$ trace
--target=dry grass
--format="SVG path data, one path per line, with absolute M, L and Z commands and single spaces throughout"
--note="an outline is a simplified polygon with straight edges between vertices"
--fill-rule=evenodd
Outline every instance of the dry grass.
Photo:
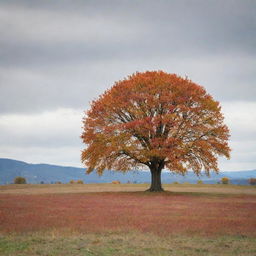
M 0 194 L 0 201 L 1 211 L 0 220 L 2 232 L 19 232 L 42 231 L 49 230 L 55 228 L 60 230 L 66 228 L 84 233 L 89 232 L 122 231 L 136 231 L 144 233 L 153 233 L 158 235 L 175 234 L 218 235 L 237 235 L 256 236 L 256 197 L 252 195 L 226 195 L 177 193 L 123 192 L 115 193 L 113 192 L 105 193 L 42 194 L 38 195 L 8 194 Z
M 98 192 L 126 192 L 145 191 L 149 186 L 149 184 L 37 184 L 39 185 L 25 184 L 16 185 L 6 185 L 0 186 L 0 194 L 29 194 L 27 195 L 36 194 L 45 194 L 68 193 L 75 193 Z M 231 194 L 249 194 L 256 195 L 256 186 L 248 186 L 226 185 L 210 185 L 204 184 L 200 185 L 196 184 L 169 184 L 163 186 L 166 191 L 179 192 L 206 193 Z

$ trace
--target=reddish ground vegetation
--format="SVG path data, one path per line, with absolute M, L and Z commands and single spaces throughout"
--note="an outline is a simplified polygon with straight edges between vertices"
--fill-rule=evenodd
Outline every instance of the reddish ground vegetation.
M 0 232 L 16 232 L 39 231 L 55 228 L 63 228 L 85 232 L 97 232 L 113 230 L 127 231 L 130 230 L 138 230 L 144 232 L 152 232 L 161 235 L 176 233 L 206 235 L 223 234 L 233 234 L 256 236 L 256 197 L 251 195 L 214 196 L 208 195 L 194 195 L 174 193 L 147 194 L 142 192 L 136 193 L 96 193 L 76 194 L 12 195 L 4 194 L 0 195 Z

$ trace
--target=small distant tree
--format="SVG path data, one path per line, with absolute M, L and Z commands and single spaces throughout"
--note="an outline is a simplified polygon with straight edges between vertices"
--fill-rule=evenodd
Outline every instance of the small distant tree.
M 56 181 L 55 184 L 62 184 L 62 182 L 58 181 Z
M 14 179 L 14 184 L 26 184 L 26 179 L 23 177 L 19 176 Z
M 256 178 L 250 178 L 248 181 L 249 184 L 252 185 L 256 185 Z
M 230 182 L 228 177 L 224 177 L 221 179 L 221 183 L 224 184 L 229 184 L 229 182 Z
M 180 183 L 176 181 L 172 183 L 176 185 Z
M 77 180 L 77 184 L 84 184 L 83 180 Z
M 203 184 L 203 181 L 202 180 L 198 180 L 197 183 L 198 184 Z
M 41 181 L 40 184 L 44 184 L 44 181 Z
M 75 181 L 74 180 L 70 180 L 69 184 L 70 183 L 71 184 L 75 184 Z

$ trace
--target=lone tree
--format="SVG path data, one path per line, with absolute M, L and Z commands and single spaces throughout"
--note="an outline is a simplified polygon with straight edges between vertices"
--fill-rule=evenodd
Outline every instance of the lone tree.
M 151 185 L 148 191 L 163 191 L 161 184 L 161 172 L 164 168 L 176 173 L 185 174 L 190 168 L 198 175 L 204 170 L 208 176 L 211 170 L 218 172 L 217 157 L 222 156 L 229 158 L 230 149 L 228 145 L 229 132 L 228 128 L 223 122 L 223 117 L 219 103 L 206 93 L 205 89 L 189 80 L 173 74 L 169 74 L 162 71 L 147 72 L 143 73 L 136 73 L 123 80 L 116 83 L 96 100 L 92 102 L 91 108 L 85 115 L 83 122 L 83 131 L 81 138 L 87 146 L 82 152 L 81 159 L 87 168 L 87 173 L 91 173 L 95 169 L 100 176 L 105 169 L 126 171 L 146 166 L 151 170 Z

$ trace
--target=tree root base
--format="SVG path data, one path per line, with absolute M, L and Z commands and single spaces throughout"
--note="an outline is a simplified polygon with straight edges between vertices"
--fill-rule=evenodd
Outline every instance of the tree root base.
M 145 190 L 145 192 L 165 192 L 162 188 L 160 189 L 148 188 L 150 189 Z

